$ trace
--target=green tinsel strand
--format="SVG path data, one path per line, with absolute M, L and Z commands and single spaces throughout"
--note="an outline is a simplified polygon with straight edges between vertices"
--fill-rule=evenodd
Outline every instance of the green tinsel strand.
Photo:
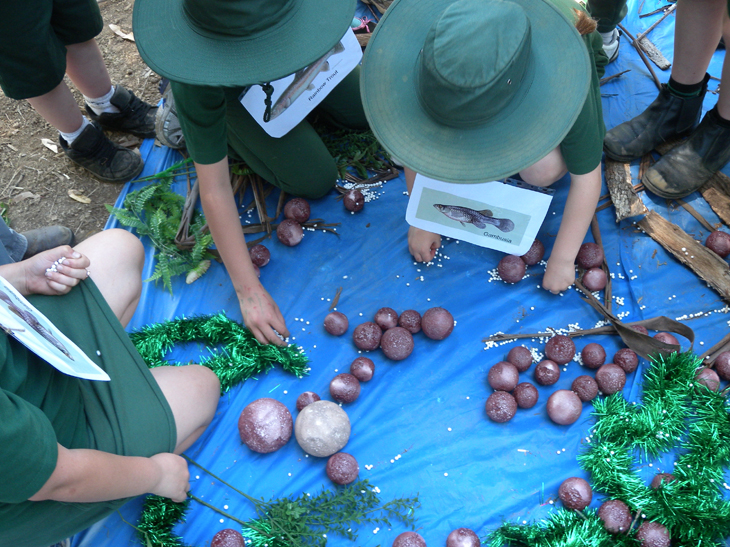
M 190 500 L 180 503 L 176 503 L 169 499 L 154 495 L 146 497 L 141 517 L 137 525 L 139 539 L 144 546 L 150 545 L 154 547 L 183 547 L 182 539 L 171 531 L 176 524 L 184 519 L 185 514 L 189 507 Z
M 250 527 L 243 527 L 242 534 L 247 540 L 246 547 L 289 547 L 289 544 L 283 539 L 276 538 L 269 522 L 264 519 L 260 519 L 250 521 Z

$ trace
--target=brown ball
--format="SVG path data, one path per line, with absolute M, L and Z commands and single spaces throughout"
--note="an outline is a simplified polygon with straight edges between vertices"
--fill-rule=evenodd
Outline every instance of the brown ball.
M 300 411 L 305 407 L 313 402 L 321 400 L 319 396 L 315 393 L 311 391 L 305 391 L 297 397 L 296 406 L 297 410 Z
M 606 287 L 608 280 L 606 273 L 602 268 L 598 267 L 586 270 L 582 277 L 582 283 L 589 291 L 593 292 L 602 290 Z
M 260 268 L 265 266 L 269 263 L 270 259 L 270 251 L 264 246 L 260 244 L 252 246 L 249 252 L 250 257 L 253 264 Z
M 705 386 L 709 389 L 713 391 L 718 391 L 720 386 L 720 379 L 718 375 L 715 370 L 706 367 L 702 367 L 697 370 L 695 374 L 696 382 Z
M 353 342 L 358 349 L 365 351 L 371 351 L 376 349 L 379 347 L 382 334 L 381 328 L 373 322 L 365 322 L 355 327 L 353 334 Z
M 280 402 L 270 398 L 260 398 L 246 406 L 239 417 L 238 426 L 241 439 L 251 450 L 260 453 L 269 453 L 277 450 L 286 444 L 291 436 L 293 425 L 292 417 L 288 409 Z
M 361 388 L 359 380 L 354 376 L 348 373 L 340 373 L 330 382 L 330 395 L 337 401 L 343 403 L 352 403 L 358 398 Z
M 428 338 L 436 340 L 442 340 L 448 337 L 454 329 L 454 320 L 452 314 L 445 309 L 440 307 L 434 307 L 429 309 L 424 313 L 421 321 L 421 325 L 423 332 Z
M 577 255 L 576 260 L 579 266 L 585 270 L 587 270 L 600 267 L 603 263 L 604 257 L 604 253 L 600 246 L 592 242 L 587 242 L 582 244 Z
M 506 255 L 499 261 L 497 268 L 500 278 L 507 283 L 516 283 L 522 280 L 526 271 L 526 265 L 520 256 L 513 255 Z
M 485 405 L 485 409 L 488 417 L 492 420 L 499 423 L 507 422 L 513 418 L 517 409 L 517 403 L 513 395 L 507 392 L 501 391 L 494 391 L 488 398 Z
M 524 372 L 529 369 L 533 362 L 533 356 L 529 349 L 523 346 L 517 346 L 510 350 L 507 355 L 506 360 L 511 363 L 517 368 L 518 372 Z
M 582 402 L 588 402 L 594 399 L 598 393 L 598 385 L 593 377 L 586 375 L 581 375 L 574 380 L 571 386 L 571 390 L 576 393 Z
M 341 485 L 351 484 L 357 477 L 359 473 L 359 466 L 357 460 L 349 453 L 339 452 L 329 457 L 326 466 L 326 473 L 329 479 L 335 483 Z
M 581 511 L 587 507 L 592 502 L 592 490 L 590 484 L 584 479 L 577 477 L 570 477 L 560 485 L 558 495 L 563 504 L 566 508 Z
M 351 364 L 350 369 L 350 373 L 354 376 L 361 382 L 366 382 L 372 379 L 375 367 L 373 361 L 366 357 L 357 357 Z
M 404 532 L 396 537 L 391 547 L 427 547 L 426 543 L 423 537 L 419 534 L 415 532 Z
M 390 359 L 396 361 L 402 360 L 406 358 L 412 353 L 414 346 L 414 342 L 412 334 L 406 329 L 402 327 L 394 327 L 385 331 L 381 337 L 380 346 L 384 354 Z
M 300 224 L 294 220 L 290 219 L 284 219 L 277 227 L 276 233 L 280 242 L 287 246 L 293 247 L 299 244 L 303 237 L 303 230 Z
M 673 474 L 667 473 L 657 473 L 653 478 L 650 485 L 652 489 L 660 489 L 663 485 L 676 480 L 676 478 Z
M 638 356 L 631 348 L 622 348 L 616 352 L 613 358 L 613 363 L 622 368 L 627 375 L 635 371 L 638 366 Z
M 705 246 L 714 252 L 722 258 L 726 258 L 730 253 L 730 234 L 717 230 L 719 231 L 714 231 L 709 234 L 705 242 Z
M 609 533 L 614 534 L 625 532 L 631 527 L 632 519 L 631 511 L 625 503 L 619 500 L 608 500 L 602 504 L 598 511 L 599 518 L 603 521 L 604 527 Z
M 501 361 L 491 367 L 488 373 L 488 384 L 494 389 L 500 391 L 506 391 L 511 392 L 517 385 L 519 381 L 519 374 L 517 368 L 509 362 Z
M 526 382 L 522 382 L 516 386 L 512 393 L 519 408 L 528 409 L 534 407 L 537 402 L 539 396 L 538 391 L 533 384 Z
M 636 538 L 640 543 L 641 547 L 669 547 L 671 544 L 671 539 L 668 531 L 666 527 L 656 522 L 646 521 L 637 529 Z
M 648 335 L 648 330 L 642 325 L 630 325 L 629 327 L 637 332 L 642 333 L 640 334 Z
M 730 351 L 726 351 L 719 354 L 715 360 L 713 365 L 720 378 L 724 380 L 730 380 Z
M 415 310 L 406 310 L 402 312 L 398 320 L 398 326 L 400 326 L 407 329 L 411 334 L 415 334 L 421 331 L 421 316 L 419 312 Z
M 481 541 L 475 532 L 467 528 L 459 528 L 449 533 L 446 542 L 446 547 L 480 547 Z
M 581 358 L 584 365 L 585 366 L 591 369 L 597 369 L 605 363 L 606 353 L 603 347 L 597 343 L 588 343 L 583 349 L 581 353 Z
M 374 321 L 381 329 L 386 330 L 394 327 L 398 325 L 398 320 L 399 318 L 397 313 L 394 309 L 387 307 L 383 307 L 378 310 L 375 315 Z
M 680 345 L 676 337 L 670 333 L 666 332 L 659 332 L 652 337 L 664 343 L 669 344 Z
M 301 224 L 307 221 L 310 217 L 311 211 L 309 202 L 302 198 L 297 197 L 290 200 L 284 205 L 284 215 L 287 219 L 291 219 Z
M 626 374 L 622 368 L 612 363 L 608 363 L 600 367 L 596 372 L 595 378 L 600 391 L 605 395 L 610 395 L 620 391 L 624 388 L 626 381 Z
M 356 189 L 352 189 L 343 196 L 343 203 L 345 208 L 349 211 L 353 212 L 357 212 L 363 209 L 365 201 L 364 196 L 360 190 Z
M 563 335 L 555 335 L 546 343 L 545 350 L 545 355 L 547 359 L 553 361 L 559 365 L 564 365 L 571 361 L 575 355 L 575 345 L 570 337 Z
M 237 531 L 233 529 L 224 529 L 216 533 L 210 543 L 210 547 L 245 547 L 245 542 L 243 536 Z
M 547 359 L 537 364 L 534 373 L 535 380 L 538 384 L 546 386 L 555 384 L 558 380 L 560 376 L 560 368 L 554 361 Z
M 529 250 L 525 254 L 520 257 L 526 265 L 535 265 L 543 259 L 545 252 L 545 248 L 542 242 L 536 239 L 533 242 Z
M 548 415 L 553 422 L 560 425 L 569 425 L 575 422 L 580 417 L 582 410 L 582 403 L 577 394 L 572 391 L 566 390 L 558 390 L 549 396 L 546 406 Z
M 343 334 L 348 330 L 349 322 L 346 315 L 338 311 L 328 313 L 324 320 L 324 328 L 330 335 L 339 336 Z

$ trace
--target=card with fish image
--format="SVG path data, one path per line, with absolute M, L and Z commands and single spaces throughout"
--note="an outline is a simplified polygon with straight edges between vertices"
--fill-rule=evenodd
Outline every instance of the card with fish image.
M 106 372 L 97 365 L 73 342 L 67 337 L 47 318 L 15 289 L 8 281 L 0 276 L 0 328 L 10 335 L 62 373 L 83 379 L 109 381 L 110 379 Z
M 509 254 L 522 255 L 528 251 L 538 232 L 548 211 L 554 191 L 511 179 L 474 184 L 458 184 L 442 182 L 417 174 L 415 179 L 406 214 L 406 220 L 411 225 L 424 230 Z
M 240 96 L 240 101 L 244 107 L 270 136 L 279 138 L 286 134 L 303 120 L 362 60 L 362 49 L 352 29 L 349 29 L 338 43 L 322 57 L 313 63 L 279 80 L 272 82 L 271 108 L 269 120 L 264 122 L 266 93 L 260 85 L 251 86 Z

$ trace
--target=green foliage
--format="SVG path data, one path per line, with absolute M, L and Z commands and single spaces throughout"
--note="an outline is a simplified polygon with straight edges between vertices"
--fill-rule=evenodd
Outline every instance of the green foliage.
M 344 130 L 346 129 L 333 130 L 329 127 L 323 126 L 315 126 L 323 142 L 335 160 L 340 178 L 345 178 L 349 168 L 353 169 L 360 178 L 368 178 L 367 170 L 378 170 L 388 168 L 390 156 L 382 147 L 370 130 L 362 131 Z

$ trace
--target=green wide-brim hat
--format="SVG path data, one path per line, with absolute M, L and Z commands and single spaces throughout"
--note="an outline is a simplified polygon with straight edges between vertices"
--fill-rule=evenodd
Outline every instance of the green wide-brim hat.
M 241 86 L 264 83 L 285 77 L 321 58 L 339 41 L 348 29 L 355 13 L 356 0 L 135 0 L 133 16 L 133 30 L 137 47 L 142 58 L 154 72 L 175 81 L 191 84 L 214 86 Z
M 458 183 L 475 183 L 501 179 L 514 174 L 538 161 L 559 145 L 575 122 L 585 102 L 591 79 L 589 55 L 583 39 L 574 27 L 572 9 L 579 6 L 572 0 L 454 0 L 395 0 L 379 23 L 369 42 L 362 64 L 361 89 L 364 109 L 372 130 L 385 149 L 414 171 L 437 180 Z M 452 79 L 482 82 L 496 74 L 500 77 L 481 87 L 492 87 L 480 99 L 451 93 Z M 469 56 L 481 59 L 452 75 L 447 60 L 460 67 L 460 59 Z M 492 19 L 486 30 L 469 26 L 485 19 Z M 442 57 L 433 62 L 433 51 Z

